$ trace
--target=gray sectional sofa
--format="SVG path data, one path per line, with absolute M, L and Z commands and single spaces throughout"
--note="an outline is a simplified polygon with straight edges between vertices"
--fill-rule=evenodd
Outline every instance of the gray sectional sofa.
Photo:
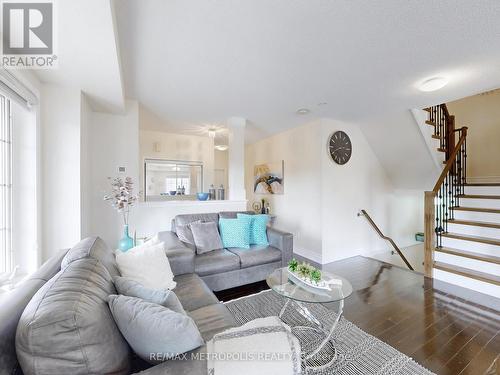
M 236 218 L 237 212 L 222 212 L 220 213 L 192 214 L 178 215 L 172 220 L 171 231 L 160 232 L 158 236 L 161 241 L 165 242 L 167 254 L 183 254 L 184 257 L 189 258 L 193 268 L 180 271 L 184 273 L 194 272 L 201 277 L 211 290 L 218 291 L 263 280 L 276 268 L 283 267 L 291 260 L 293 251 L 293 235 L 270 227 L 267 230 L 269 246 L 251 245 L 250 249 L 232 248 L 212 251 L 208 253 L 197 255 L 193 247 L 180 241 L 176 234 L 176 226 L 181 225 L 186 225 L 198 220 L 205 222 L 218 222 L 219 218 Z M 254 214 L 250 210 L 245 214 Z
M 206 363 L 202 360 L 170 360 L 152 367 L 134 355 L 117 328 L 107 305 L 107 296 L 116 293 L 112 279 L 118 272 L 113 253 L 100 238 L 86 238 L 71 249 L 61 251 L 48 260 L 40 269 L 12 291 L 0 296 L 0 374 L 22 374 L 20 363 L 27 373 L 46 374 L 85 374 L 104 373 L 123 374 L 140 372 L 144 374 L 206 374 Z M 285 264 L 292 255 L 292 235 L 268 228 L 270 248 L 256 247 L 247 250 L 251 257 L 236 249 L 221 250 L 207 256 L 195 255 L 195 251 L 179 240 L 175 234 L 175 224 L 195 219 L 214 220 L 218 213 L 177 217 L 172 231 L 160 233 L 177 285 L 174 290 L 187 313 L 193 318 L 206 342 L 216 333 L 237 325 L 226 306 L 217 300 L 212 290 L 219 290 L 264 279 L 272 270 Z M 192 352 L 196 354 L 205 353 L 205 345 Z M 222 213 L 221 215 L 232 216 L 236 213 Z M 280 258 L 276 257 L 277 251 L 281 252 Z

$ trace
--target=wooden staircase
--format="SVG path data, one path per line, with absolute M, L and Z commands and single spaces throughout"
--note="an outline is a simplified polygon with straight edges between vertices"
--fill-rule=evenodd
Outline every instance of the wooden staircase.
M 425 193 L 425 270 L 426 276 L 452 283 L 500 298 L 500 183 L 467 183 L 467 128 L 455 129 L 455 118 L 449 114 L 445 104 L 424 109 L 428 112 L 428 124 L 435 127 L 433 137 L 439 141 L 438 150 L 445 153 L 444 168 L 433 190 Z M 458 140 L 454 137 L 458 134 Z

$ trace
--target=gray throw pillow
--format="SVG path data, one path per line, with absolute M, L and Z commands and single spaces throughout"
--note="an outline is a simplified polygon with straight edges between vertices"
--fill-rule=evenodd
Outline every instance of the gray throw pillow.
M 194 321 L 189 316 L 178 313 L 159 305 L 144 301 L 138 298 L 119 295 L 109 295 L 108 302 L 111 312 L 120 331 L 137 355 L 144 360 L 152 364 L 157 364 L 175 356 L 197 348 L 205 344 Z
M 192 222 L 188 224 L 180 224 L 176 225 L 176 233 L 180 241 L 192 246 L 188 246 L 190 247 L 194 249 L 195 249 L 195 243 L 192 232 L 191 226 Z M 201 221 L 196 221 L 192 223 L 201 223 Z
M 213 250 L 222 249 L 223 247 L 222 241 L 219 233 L 217 224 L 213 222 L 208 222 L 204 223 L 200 222 L 195 222 L 190 224 L 194 240 L 196 246 L 196 250 L 198 254 L 202 254 Z
M 161 305 L 181 314 L 186 314 L 178 298 L 174 292 L 168 289 L 162 290 L 158 290 L 147 288 L 137 281 L 124 277 L 117 276 L 113 278 L 116 289 L 118 293 L 127 296 L 139 298 L 149 302 Z

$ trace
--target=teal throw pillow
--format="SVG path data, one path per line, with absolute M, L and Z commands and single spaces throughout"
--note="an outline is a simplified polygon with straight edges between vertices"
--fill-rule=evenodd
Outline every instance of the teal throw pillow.
M 239 218 L 248 218 L 251 220 L 250 231 L 250 245 L 269 245 L 267 235 L 267 225 L 270 219 L 268 215 L 254 215 L 242 214 L 238 213 L 237 216 Z
M 224 248 L 250 248 L 250 234 L 251 220 L 247 218 L 243 218 L 231 219 L 219 218 L 219 229 L 222 241 Z

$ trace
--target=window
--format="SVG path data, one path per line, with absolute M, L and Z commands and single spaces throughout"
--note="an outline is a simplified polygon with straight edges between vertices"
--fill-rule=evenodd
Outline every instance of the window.
M 197 193 L 203 191 L 203 166 L 201 162 L 181 161 L 145 159 L 144 172 L 145 179 L 144 188 L 146 201 L 175 199 L 177 191 L 181 190 L 185 196 L 193 196 Z
M 12 268 L 12 132 L 11 109 L 10 100 L 0 94 L 0 272 L 9 272 Z

